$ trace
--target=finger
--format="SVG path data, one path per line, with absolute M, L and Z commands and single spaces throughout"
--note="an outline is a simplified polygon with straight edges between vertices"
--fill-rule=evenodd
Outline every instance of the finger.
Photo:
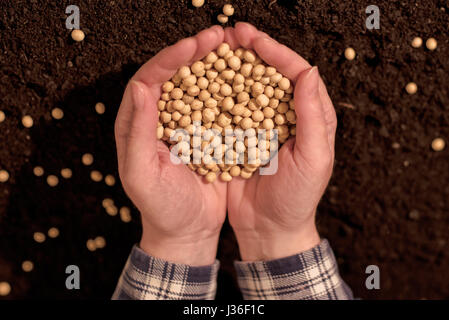
M 278 71 L 291 80 L 295 81 L 299 74 L 305 70 L 311 67 L 309 63 L 292 50 L 270 38 L 260 36 L 253 41 L 253 48 L 262 60 L 263 60 L 268 64 L 274 66 Z
M 133 103 L 130 86 L 128 85 L 125 90 L 123 98 L 116 118 L 114 130 L 116 143 L 119 170 L 122 171 L 126 153 L 127 138 L 133 115 Z
M 329 144 L 333 155 L 334 156 L 336 130 L 337 128 L 337 119 L 336 112 L 325 85 L 322 79 L 320 77 L 319 90 L 321 99 L 323 107 L 325 120 L 327 125 L 328 135 Z
M 311 67 L 309 63 L 294 51 L 278 42 L 265 33 L 258 30 L 250 24 L 239 22 L 235 28 L 235 35 L 241 45 L 247 48 L 254 49 L 261 59 L 265 61 L 266 63 L 276 67 L 278 71 L 295 83 L 299 74 L 305 70 Z M 335 142 L 335 136 L 337 125 L 337 120 L 335 110 L 324 83 L 320 77 L 319 92 L 321 98 L 328 130 L 328 140 L 333 151 Z
M 295 110 L 297 117 L 296 134 L 296 138 L 293 156 L 298 164 L 302 158 L 309 164 L 313 166 L 322 159 L 326 159 L 330 153 L 330 149 L 328 139 L 328 131 L 324 115 L 324 111 L 319 93 L 319 74 L 317 68 L 313 67 L 303 72 L 299 75 L 295 89 Z
M 181 66 L 187 65 L 196 60 L 200 59 L 213 50 L 221 43 L 223 42 L 224 36 L 224 30 L 219 26 L 214 26 L 200 32 L 196 36 L 184 39 L 171 46 L 164 49 L 142 66 L 140 70 L 135 75 L 132 79 L 144 83 L 148 86 L 152 86 L 156 84 L 160 84 L 172 77 Z
M 234 50 L 240 47 L 240 45 L 235 35 L 235 31 L 234 28 L 230 27 L 226 27 L 224 31 L 224 42 L 228 43 L 230 46 L 231 50 Z
M 242 22 L 238 22 L 235 26 L 235 36 L 241 46 L 248 49 L 252 49 L 253 48 L 252 43 L 254 39 L 260 37 L 260 31 L 259 31 L 252 25 L 248 23 Z
M 132 168 L 158 168 L 157 141 L 156 129 L 158 120 L 156 106 L 157 98 L 153 97 L 148 87 L 143 83 L 132 80 L 129 85 L 131 93 L 133 108 L 132 117 L 127 138 L 126 165 Z

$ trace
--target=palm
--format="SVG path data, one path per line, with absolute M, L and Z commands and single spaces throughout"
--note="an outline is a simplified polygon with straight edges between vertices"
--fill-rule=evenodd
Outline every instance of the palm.
M 188 65 L 203 57 L 223 42 L 224 34 L 222 27 L 215 26 L 201 32 L 194 37 L 185 39 L 170 47 L 166 48 L 140 68 L 131 81 L 135 89 L 131 90 L 130 85 L 126 89 L 118 114 L 115 128 L 117 147 L 119 171 L 125 190 L 141 213 L 143 224 L 168 235 L 178 233 L 181 229 L 185 235 L 191 235 L 204 230 L 219 230 L 225 218 L 226 212 L 226 186 L 222 181 L 211 185 L 206 183 L 184 165 L 176 165 L 171 162 L 167 146 L 156 138 L 156 129 L 158 120 L 157 103 L 161 94 L 161 85 L 172 77 L 181 66 Z M 140 110 L 136 110 L 136 98 L 144 107 Z
M 319 79 L 319 101 L 310 100 L 309 85 L 307 74 L 311 67 L 307 62 L 291 50 L 275 41 L 249 24 L 243 23 L 238 23 L 235 28 L 225 30 L 225 41 L 229 42 L 232 48 L 243 47 L 255 50 L 265 62 L 275 67 L 295 84 L 300 83 L 295 89 L 294 97 L 298 121 L 297 126 L 297 137 L 289 140 L 281 149 L 279 153 L 279 166 L 277 174 L 261 176 L 257 172 L 250 180 L 236 179 L 230 182 L 228 189 L 228 214 L 230 222 L 235 231 L 239 230 L 261 232 L 267 226 L 276 226 L 278 230 L 288 230 L 296 227 L 312 216 L 329 180 L 332 171 L 333 151 L 336 123 L 335 112 L 323 82 Z M 326 159 L 332 159 L 329 163 Z
M 159 228 L 166 231 L 183 229 L 187 232 L 192 234 L 206 228 L 219 229 L 224 221 L 226 213 L 226 184 L 219 182 L 212 184 L 206 183 L 203 178 L 192 171 L 185 165 L 172 163 L 168 147 L 161 140 L 158 144 L 158 154 L 160 166 L 160 170 L 158 190 L 148 190 L 148 193 L 143 196 L 147 199 L 154 198 L 154 192 L 158 192 L 158 197 L 150 203 L 151 208 L 142 212 L 150 212 L 142 218 L 160 223 Z M 164 219 L 155 220 L 153 215 L 165 216 Z M 153 175 L 149 174 L 144 179 L 154 179 Z
M 305 166 L 298 167 L 294 160 L 292 147 L 295 141 L 291 139 L 282 147 L 279 153 L 279 167 L 277 173 L 273 175 L 260 175 L 257 173 L 249 180 L 238 179 L 231 181 L 228 190 L 228 197 L 229 219 L 232 226 L 237 229 L 250 229 L 257 230 L 268 222 L 271 225 L 277 225 L 281 228 L 286 229 L 295 225 L 301 224 L 303 219 L 308 218 L 308 214 L 314 211 L 314 207 L 318 204 L 320 196 L 324 190 L 325 184 L 318 184 L 314 181 L 314 177 L 310 176 Z M 294 190 L 293 194 L 287 191 Z

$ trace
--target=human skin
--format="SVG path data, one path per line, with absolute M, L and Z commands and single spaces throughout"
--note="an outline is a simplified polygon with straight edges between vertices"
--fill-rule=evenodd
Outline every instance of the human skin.
M 320 77 L 316 67 L 312 67 L 302 58 L 290 49 L 272 39 L 266 34 L 257 30 L 254 26 L 246 23 L 238 23 L 235 28 L 225 29 L 225 40 L 234 48 L 241 47 L 252 49 L 268 64 L 273 66 L 295 84 L 294 100 L 297 119 L 296 128 L 296 137 L 292 137 L 281 147 L 278 157 L 279 168 L 275 175 L 260 175 L 256 173 L 250 180 L 234 179 L 229 183 L 227 204 L 229 221 L 236 236 L 242 261 L 251 261 L 270 260 L 285 257 L 305 251 L 319 244 L 320 238 L 314 221 L 318 204 L 326 188 L 332 173 L 334 158 L 334 145 L 337 122 L 335 111 L 324 84 Z
M 215 261 L 219 235 L 227 210 L 229 219 L 237 238 L 242 259 L 248 261 L 275 259 L 304 251 L 319 243 L 319 237 L 315 225 L 315 214 L 318 203 L 325 189 L 332 171 L 334 142 L 336 123 L 335 112 L 324 85 L 316 70 L 294 52 L 272 40 L 265 34 L 246 23 L 238 23 L 235 28 L 212 27 L 163 50 L 149 61 L 133 76 L 126 89 L 117 117 L 115 127 L 119 172 L 124 189 L 141 214 L 143 231 L 140 247 L 150 255 L 167 261 L 195 266 L 210 265 Z M 254 49 L 263 60 L 277 69 L 297 84 L 294 95 L 297 117 L 297 136 L 286 143 L 280 150 L 278 173 L 272 176 L 260 176 L 256 173 L 249 181 L 236 177 L 228 185 L 218 180 L 212 184 L 206 183 L 203 178 L 181 164 L 177 165 L 171 162 L 168 147 L 161 141 L 157 140 L 156 133 L 158 119 L 156 106 L 161 93 L 161 85 L 175 74 L 178 68 L 200 59 L 216 48 L 225 40 L 233 48 L 242 47 Z
M 180 66 L 188 65 L 202 58 L 224 41 L 224 31 L 220 26 L 214 26 L 201 32 L 193 37 L 185 39 L 163 50 L 141 67 L 128 84 L 115 122 L 115 135 L 117 148 L 119 172 L 123 186 L 127 194 L 141 213 L 143 231 L 140 246 L 144 251 L 153 256 L 167 261 L 194 266 L 211 265 L 215 260 L 219 234 L 226 215 L 226 183 L 219 181 L 209 185 L 203 178 L 182 164 L 176 165 L 171 162 L 169 150 L 165 144 L 157 139 L 156 132 L 158 119 L 157 104 L 161 94 L 161 84 L 172 77 Z

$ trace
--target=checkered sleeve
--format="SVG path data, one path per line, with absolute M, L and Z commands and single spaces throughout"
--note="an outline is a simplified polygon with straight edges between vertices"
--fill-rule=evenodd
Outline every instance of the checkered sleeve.
M 305 252 L 288 257 L 270 261 L 250 262 L 235 262 L 235 266 L 237 270 L 238 282 L 244 298 L 250 300 L 331 300 L 338 299 L 336 300 L 354 299 L 350 289 L 342 279 L 339 274 L 336 260 L 332 250 L 327 240 L 323 239 L 319 245 Z
M 172 263 L 150 256 L 137 246 L 134 246 L 118 282 L 117 286 L 112 298 L 114 300 L 210 300 L 214 299 L 216 291 L 216 280 L 219 267 L 218 259 L 213 265 L 196 267 L 185 265 Z

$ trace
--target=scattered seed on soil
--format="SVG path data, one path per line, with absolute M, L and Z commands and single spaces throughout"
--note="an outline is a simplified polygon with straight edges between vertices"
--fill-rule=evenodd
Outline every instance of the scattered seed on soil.
M 108 215 L 112 216 L 116 216 L 118 212 L 117 206 L 116 208 L 113 204 L 112 206 L 109 206 L 105 208 L 106 211 Z
M 437 151 L 442 151 L 445 147 L 445 141 L 441 138 L 437 138 L 433 140 L 431 145 L 433 150 L 439 152 Z
M 28 260 L 22 262 L 22 270 L 25 272 L 30 272 L 34 269 L 34 265 L 33 262 L 32 262 Z
M 3 183 L 8 181 L 9 179 L 9 173 L 5 170 L 0 170 L 0 183 Z
M 94 239 L 94 242 L 97 249 L 101 249 L 105 247 L 106 245 L 106 241 L 104 237 L 100 236 L 99 236 Z
M 129 208 L 127 207 L 124 207 L 120 208 L 120 217 L 122 221 L 122 222 L 127 223 L 131 221 L 131 212 Z
M 39 177 L 43 176 L 44 172 L 44 169 L 40 166 L 36 166 L 35 168 L 34 166 L 33 172 L 35 176 Z
M 4 112 L 0 110 L 0 123 L 2 123 L 4 121 L 6 117 Z
M 192 4 L 193 6 L 198 8 L 203 6 L 205 2 L 204 0 L 192 0 Z
M 232 16 L 234 13 L 234 7 L 230 4 L 225 4 L 223 7 L 223 13 L 227 16 Z
M 59 120 L 63 118 L 64 114 L 63 110 L 59 108 L 54 108 L 51 112 L 52 117 L 57 120 Z
M 92 239 L 88 239 L 86 243 L 86 246 L 88 250 L 92 252 L 96 250 L 97 248 L 94 240 Z
M 417 48 L 421 47 L 423 42 L 422 38 L 418 37 L 415 37 L 412 41 L 411 45 L 413 46 L 411 47 Z
M 437 40 L 434 38 L 430 38 L 426 41 L 426 45 L 427 49 L 428 49 L 432 51 L 436 49 L 437 47 Z
M 98 171 L 97 170 L 93 170 L 90 175 L 91 179 L 95 182 L 100 182 L 103 178 L 102 174 Z
M 227 23 L 228 21 L 228 16 L 227 16 L 223 14 L 219 14 L 217 18 L 218 22 L 222 23 L 223 24 Z
M 87 153 L 82 156 L 82 163 L 86 166 L 92 165 L 92 164 L 94 160 L 93 155 L 89 153 Z
M 61 171 L 61 176 L 66 179 L 70 179 L 72 176 L 72 170 L 68 168 L 63 168 Z
M 10 294 L 11 290 L 11 286 L 8 282 L 2 281 L 4 282 L 0 282 L 0 296 L 8 296 Z
M 59 181 L 58 177 L 54 175 L 49 175 L 47 178 L 47 182 L 50 187 L 56 187 L 58 185 Z
M 79 42 L 83 41 L 85 37 L 85 35 L 83 31 L 78 29 L 74 29 L 71 33 L 71 36 L 74 41 Z
M 36 232 L 33 234 L 33 238 L 36 242 L 41 243 L 43 243 L 46 239 L 46 237 L 44 233 L 40 232 Z
M 407 84 L 405 90 L 406 88 L 406 92 L 411 95 L 416 93 L 418 89 L 417 85 L 415 84 L 417 83 L 411 82 Z
M 347 49 L 346 47 L 344 54 L 346 59 L 349 60 L 354 60 L 354 59 L 356 55 L 356 53 L 354 49 L 350 47 L 348 47 Z
M 109 174 L 107 176 L 106 174 L 105 181 L 106 185 L 110 186 L 114 186 L 116 181 L 114 176 Z
M 95 106 L 95 110 L 99 115 L 100 113 L 100 115 L 105 113 L 105 107 L 104 103 L 100 102 L 98 102 Z
M 32 117 L 28 115 L 27 115 L 22 118 L 22 123 L 25 128 L 31 128 L 33 126 L 34 122 Z
M 58 228 L 54 227 L 53 227 L 48 230 L 48 236 L 51 238 L 57 238 L 59 236 L 60 232 Z

